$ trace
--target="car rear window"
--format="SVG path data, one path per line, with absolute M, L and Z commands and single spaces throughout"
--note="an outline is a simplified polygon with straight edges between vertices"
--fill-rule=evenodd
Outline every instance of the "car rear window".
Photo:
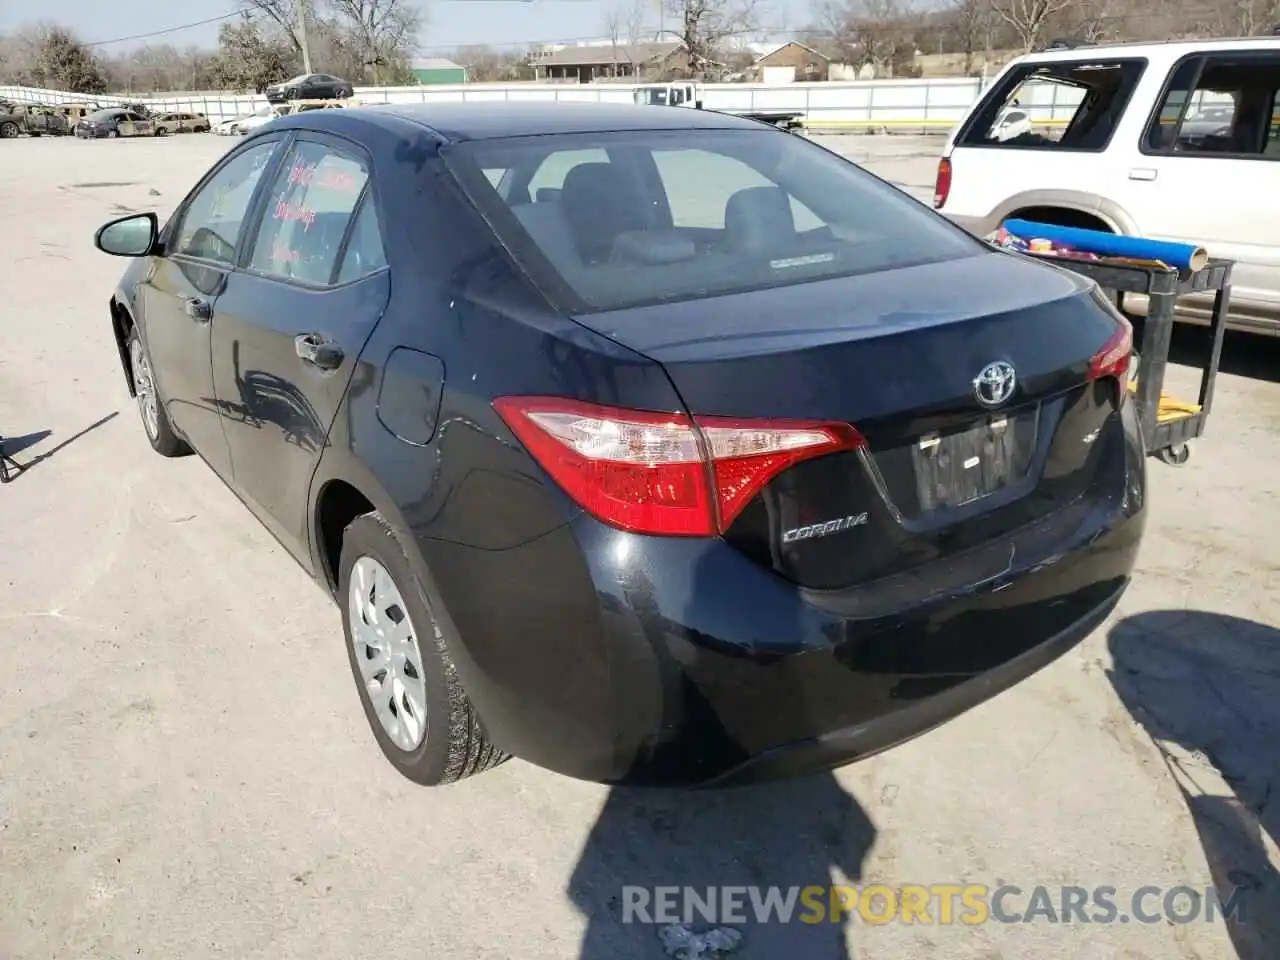
M 1123 59 L 1087 59 L 1024 63 L 1011 69 L 984 97 L 959 136 L 958 145 L 966 146 L 1086 151 L 1105 150 L 1145 69 L 1145 59 Z
M 586 312 L 728 294 L 968 256 L 981 252 L 982 245 L 905 193 L 801 137 L 770 130 L 708 130 L 704 129 L 524 137 L 464 142 L 443 149 L 444 160 L 509 251 L 550 298 L 571 312 Z

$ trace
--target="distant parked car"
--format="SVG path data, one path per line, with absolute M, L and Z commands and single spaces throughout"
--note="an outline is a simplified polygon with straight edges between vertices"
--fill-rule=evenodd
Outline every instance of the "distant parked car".
M 38 137 L 43 135 L 58 136 L 71 134 L 71 127 L 67 118 L 63 112 L 57 108 L 44 106 L 26 107 L 25 114 L 25 128 L 29 136 Z
M 314 99 L 339 99 L 352 97 L 354 93 L 353 85 L 349 81 L 326 74 L 313 73 L 298 76 L 277 85 L 268 86 L 264 92 L 269 103 L 279 103 L 291 100 Z
M 188 133 L 209 132 L 211 128 L 211 122 L 202 114 L 179 112 L 171 112 L 157 115 L 152 118 L 155 124 L 155 134 L 161 136 L 173 133 Z
M 319 109 L 339 109 L 354 105 L 346 100 L 332 99 L 309 99 L 293 101 L 285 106 L 281 115 L 289 115 Z
M 217 123 L 212 126 L 212 133 L 220 136 L 237 135 L 239 132 L 238 125 L 247 119 L 251 115 L 246 115 L 223 120 Z
M 148 136 L 155 136 L 156 128 L 154 122 L 135 112 L 120 108 L 109 108 L 89 114 L 78 123 L 75 129 L 76 138 L 105 138 Z
M 234 132 L 240 135 L 246 135 L 289 111 L 286 105 L 270 105 L 258 109 L 255 113 L 248 117 L 238 119 L 235 123 L 235 128 Z
M 17 138 L 21 133 L 24 120 L 22 108 L 18 105 L 9 101 L 0 101 L 0 139 Z

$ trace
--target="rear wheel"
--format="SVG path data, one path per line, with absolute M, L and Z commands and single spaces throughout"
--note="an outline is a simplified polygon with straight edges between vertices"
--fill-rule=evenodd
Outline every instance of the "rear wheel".
M 113 128 L 107 131 L 107 138 L 116 138 L 119 136 L 119 132 L 117 128 Z
M 381 514 L 374 512 L 358 517 L 344 531 L 338 574 L 339 598 L 350 666 L 368 723 L 383 754 L 402 775 L 421 785 L 445 785 L 500 764 L 508 757 L 489 742 L 478 717 L 458 679 L 447 649 L 452 644 L 432 611 L 393 530 Z
M 128 344 L 131 370 L 136 399 L 145 432 L 153 450 L 165 457 L 179 457 L 191 453 L 189 446 L 175 434 L 156 390 L 154 377 L 146 349 L 135 327 L 129 331 Z
M 9 121 L 0 124 L 0 138 L 10 139 L 18 137 L 20 133 L 19 128 L 16 123 Z

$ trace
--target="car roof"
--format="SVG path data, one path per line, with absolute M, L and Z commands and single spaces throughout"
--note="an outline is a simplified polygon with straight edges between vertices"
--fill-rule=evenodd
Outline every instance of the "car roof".
M 1280 51 L 1280 36 L 1261 36 L 1257 37 L 1204 40 L 1185 40 L 1126 43 L 1093 44 L 1049 50 L 1022 56 L 1015 63 L 1047 63 L 1095 58 L 1145 58 L 1152 61 L 1172 62 L 1188 54 L 1202 53 L 1240 52 L 1254 50 Z
M 341 123 L 346 131 L 357 121 L 400 132 L 406 123 L 429 129 L 442 139 L 452 142 L 526 136 L 619 131 L 650 131 L 700 129 L 761 129 L 760 123 L 727 114 L 690 108 L 650 106 L 625 103 L 575 103 L 535 102 L 515 103 L 499 101 L 416 104 L 371 104 L 356 110 L 310 111 L 281 118 L 275 127 L 314 126 L 317 130 Z

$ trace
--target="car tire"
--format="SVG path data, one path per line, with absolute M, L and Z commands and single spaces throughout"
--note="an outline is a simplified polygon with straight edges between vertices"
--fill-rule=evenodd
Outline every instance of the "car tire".
M 162 137 L 167 135 L 167 130 L 164 128 L 156 128 L 155 132 L 155 136 Z
M 396 535 L 382 514 L 374 512 L 356 518 L 344 531 L 338 575 L 338 596 L 350 668 L 367 721 L 384 756 L 403 776 L 420 785 L 435 786 L 451 783 L 499 765 L 509 757 L 490 742 L 476 712 L 461 685 L 448 651 L 453 639 L 445 635 L 446 628 L 435 615 Z M 391 639 L 378 624 L 408 624 L 398 640 Z M 379 652 L 388 653 L 386 669 L 378 669 Z M 364 609 L 353 612 L 365 597 Z
M 108 130 L 106 134 L 107 138 L 115 138 L 119 137 L 119 132 L 117 128 L 113 128 Z
M 0 138 L 10 139 L 19 137 L 20 132 L 18 124 L 11 122 L 0 123 Z
M 185 456 L 192 452 L 189 446 L 174 431 L 157 392 L 148 353 L 135 326 L 129 332 L 127 342 L 131 371 L 140 418 L 150 445 L 156 453 L 169 458 Z

